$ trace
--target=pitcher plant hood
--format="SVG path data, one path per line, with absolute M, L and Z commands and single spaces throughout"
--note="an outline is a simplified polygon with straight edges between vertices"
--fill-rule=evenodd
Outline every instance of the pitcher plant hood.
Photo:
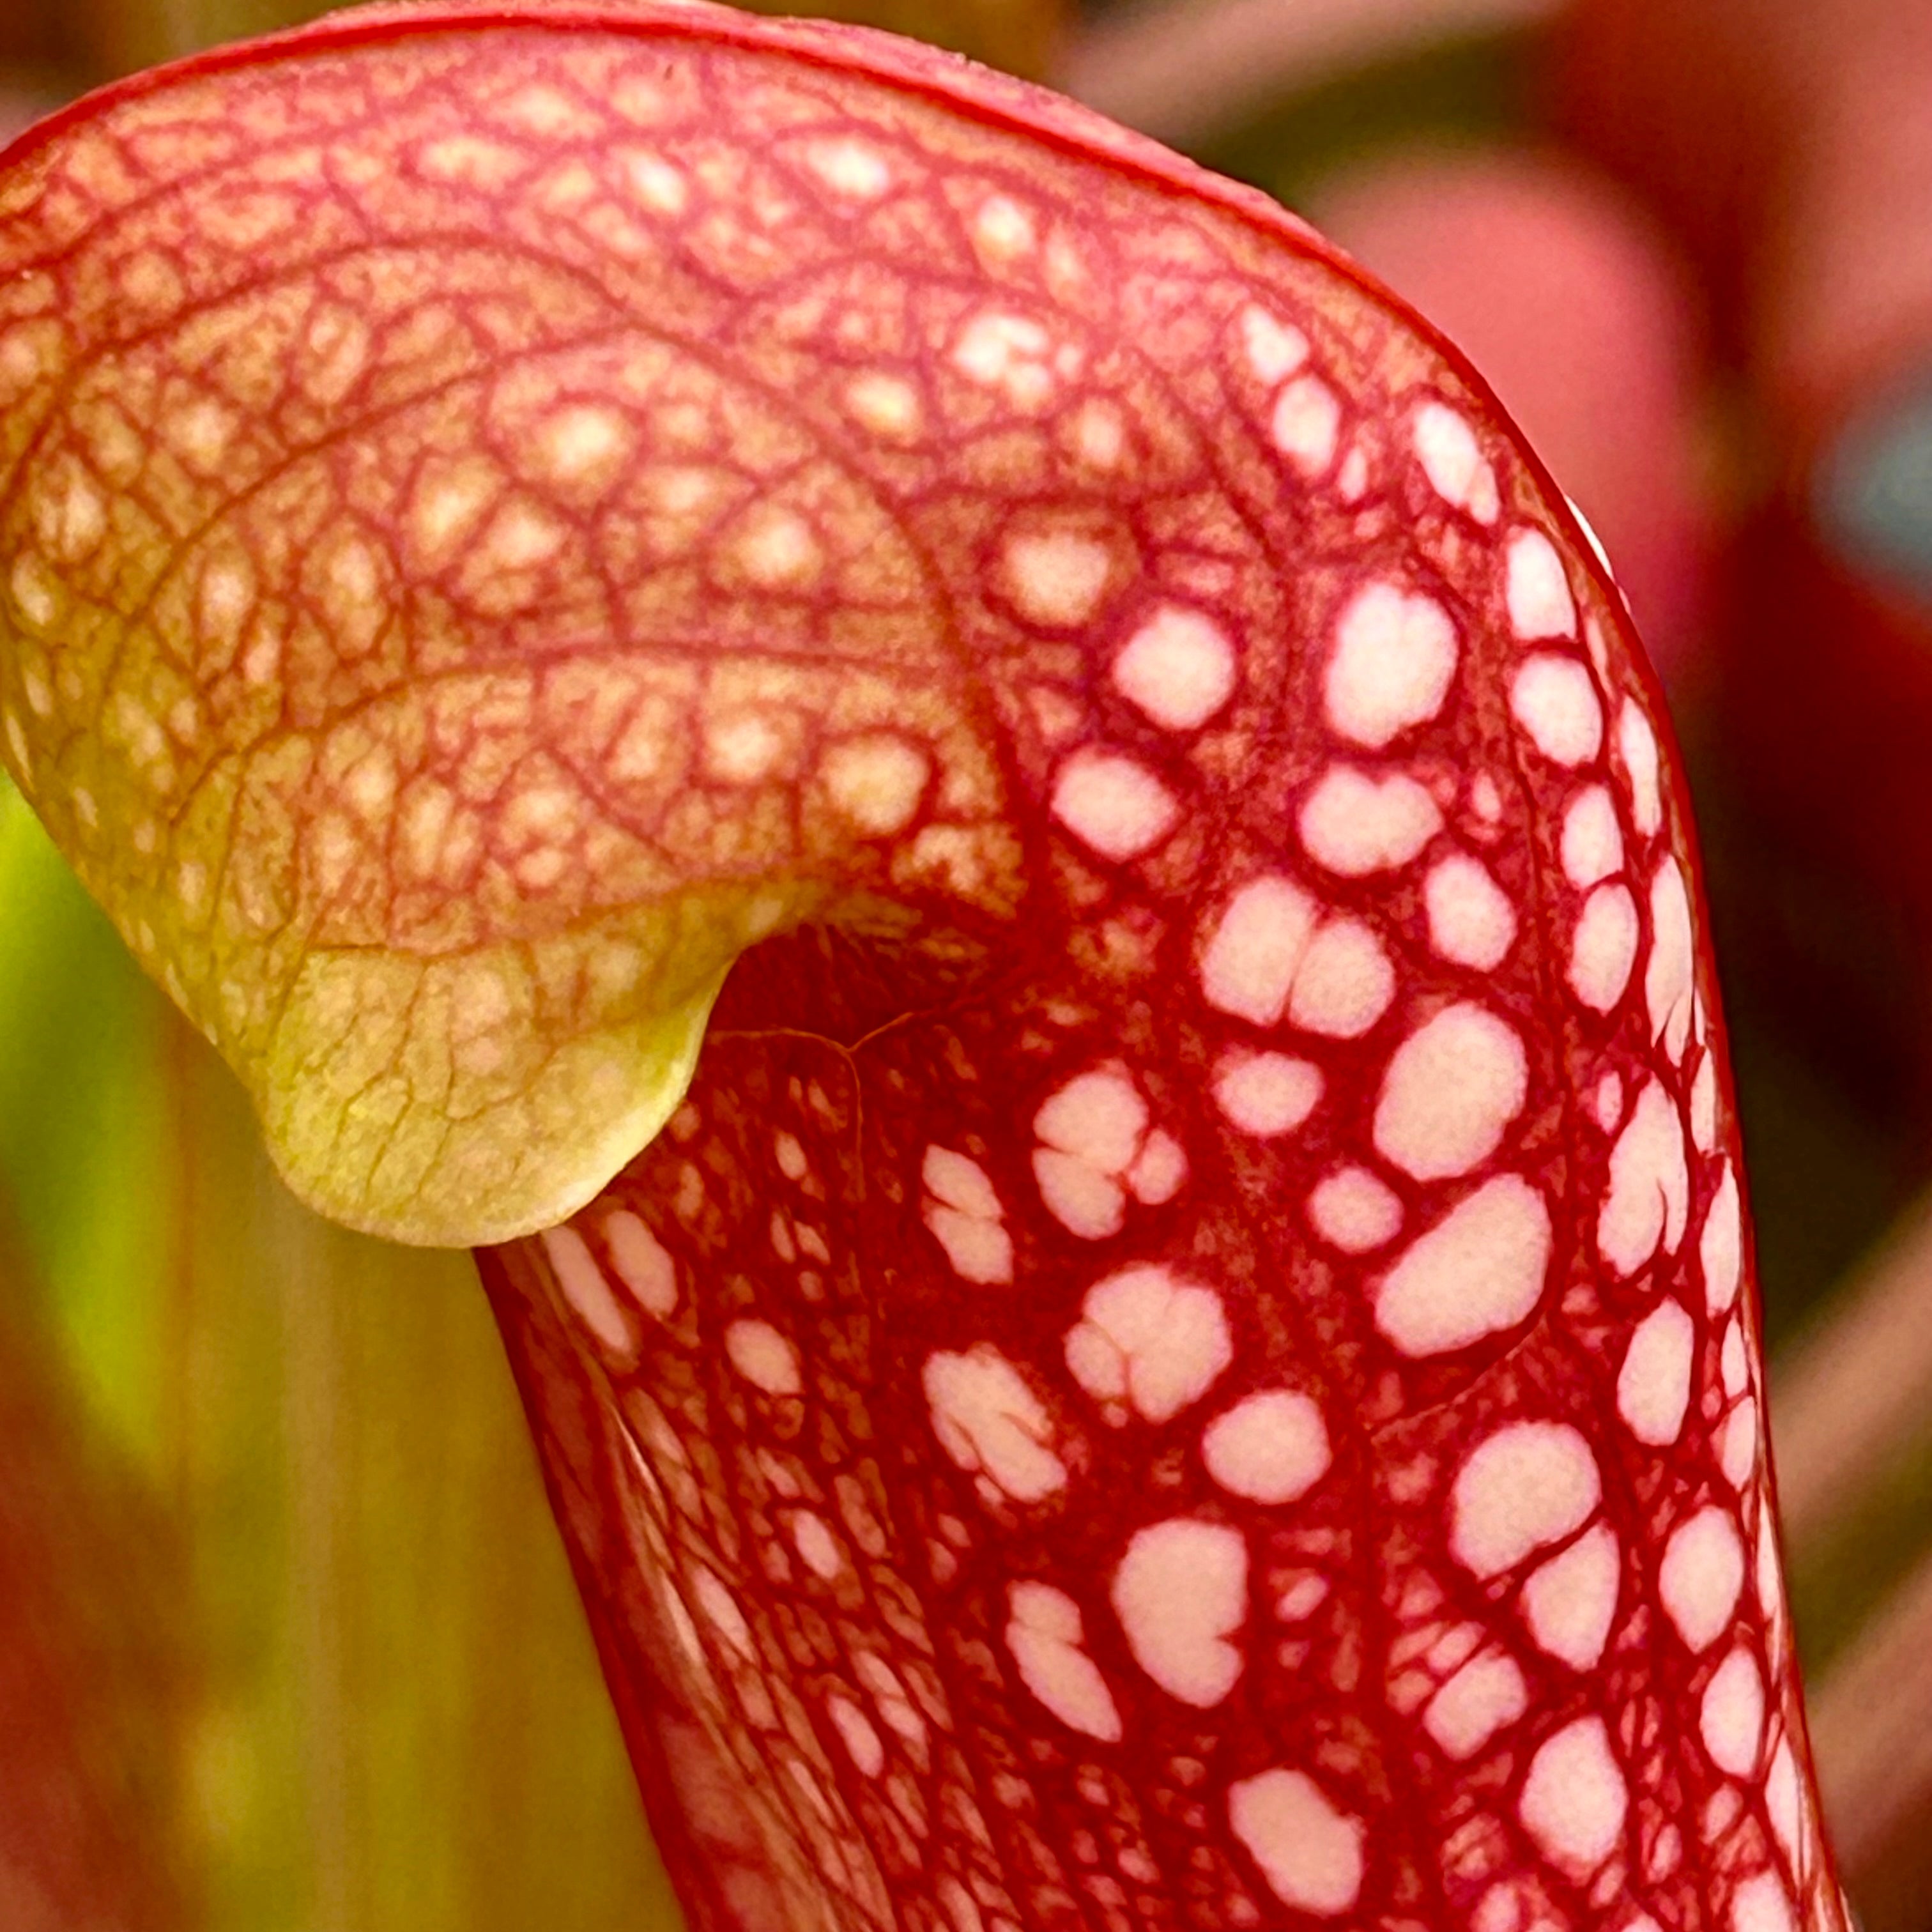
M 1652 673 L 1588 534 L 1469 368 L 1428 328 L 1280 208 L 1050 95 L 888 38 L 676 4 L 378 8 L 136 79 L 30 134 L 0 174 L 0 696 L 9 768 L 134 948 L 242 1075 L 290 1184 L 326 1213 L 405 1240 L 508 1244 L 482 1257 L 659 1839 L 697 1927 L 752 1932 L 1343 1927 L 1412 1932 L 1845 1932 L 1810 1774 L 1763 1448 L 1762 1366 L 1736 1125 L 1684 789 Z

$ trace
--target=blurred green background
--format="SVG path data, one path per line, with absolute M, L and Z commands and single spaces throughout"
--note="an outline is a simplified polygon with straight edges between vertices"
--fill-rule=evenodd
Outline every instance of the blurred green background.
M 139 970 L 10 789 L 0 814 L 0 1009 L 9 1018 L 0 1067 L 0 1162 L 18 1232 L 11 1293 L 36 1299 L 75 1427 L 112 1448 L 172 1549 L 173 1690 L 148 1712 L 174 1768 L 170 1852 L 192 1924 L 211 1928 L 622 1928 L 674 1922 L 494 1328 L 468 1256 L 407 1252 L 344 1233 L 300 1208 L 271 1173 L 239 1087 Z M 93 1583 L 118 1590 L 127 1580 L 110 1558 Z M 157 1606 L 124 1603 L 136 1624 Z

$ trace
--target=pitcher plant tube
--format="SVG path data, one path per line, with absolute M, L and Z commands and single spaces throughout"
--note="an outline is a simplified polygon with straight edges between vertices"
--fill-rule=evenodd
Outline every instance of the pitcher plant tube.
M 891 38 L 686 5 L 502 4 L 361 10 L 132 80 L 29 134 L 0 175 L 0 695 L 9 768 L 134 948 L 241 1074 L 290 1185 L 328 1214 L 404 1241 L 476 1246 L 660 1845 L 701 1932 L 1370 1927 L 1386 1932 L 1844 1932 L 1814 1798 L 1776 1546 L 1739 1150 L 1684 795 L 1652 673 L 1587 532 L 1461 358 L 1280 208 L 1054 97 Z

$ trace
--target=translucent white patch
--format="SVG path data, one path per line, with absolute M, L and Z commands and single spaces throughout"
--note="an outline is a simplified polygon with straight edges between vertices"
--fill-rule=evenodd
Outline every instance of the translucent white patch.
M 1210 1423 L 1202 1434 L 1203 1460 L 1211 1478 L 1228 1493 L 1265 1504 L 1279 1505 L 1297 1500 L 1319 1480 L 1331 1464 L 1331 1449 L 1321 1411 L 1312 1399 L 1300 1392 L 1277 1390 L 1252 1394 Z
M 631 1316 L 616 1298 L 584 1238 L 573 1227 L 560 1226 L 543 1232 L 542 1240 L 558 1283 L 569 1306 L 609 1356 L 625 1364 L 634 1359 L 638 1341 Z
M 1756 1594 L 1774 1639 L 1784 1616 L 1785 1604 L 1773 1518 L 1769 1510 L 1760 1509 L 1754 1544 L 1754 1581 Z
M 837 194 L 857 200 L 872 200 L 886 193 L 892 184 L 892 172 L 886 158 L 876 147 L 855 136 L 837 136 L 820 138 L 808 143 L 804 150 L 805 164 L 819 179 Z
M 1694 1355 L 1695 1331 L 1692 1318 L 1678 1302 L 1666 1300 L 1646 1316 L 1633 1333 L 1618 1377 L 1616 1394 L 1618 1412 L 1636 1440 L 1653 1447 L 1666 1447 L 1678 1440 L 1688 1408 Z
M 1049 398 L 1057 386 L 1052 336 L 1042 325 L 1031 318 L 1000 311 L 988 311 L 970 319 L 962 330 L 950 358 L 956 370 L 978 386 L 1002 393 L 1016 408 L 1036 410 Z
M 1628 1790 L 1602 1720 L 1594 1716 L 1576 1720 L 1548 1738 L 1532 1757 L 1519 1803 L 1519 1814 L 1527 1832 L 1546 1858 L 1561 1868 L 1582 1874 L 1594 1870 L 1610 1857 L 1621 1840 L 1628 1808 Z
M 1011 262 L 1032 253 L 1037 244 L 1036 223 L 1031 211 L 1010 196 L 995 193 L 982 200 L 971 218 L 974 243 L 982 256 L 996 263 Z
M 1607 1526 L 1599 1523 L 1533 1571 L 1522 1587 L 1522 1607 L 1531 1635 L 1544 1652 L 1580 1672 L 1594 1669 L 1603 1654 L 1618 1605 L 1621 1579 L 1619 1549 L 1616 1537 Z
M 1634 700 L 1626 700 L 1618 716 L 1618 748 L 1630 795 L 1633 824 L 1641 837 L 1652 837 L 1661 829 L 1663 815 L 1658 749 L 1655 736 L 1649 722 Z
M 1378 1151 L 1396 1167 L 1418 1180 L 1438 1180 L 1468 1173 L 1495 1154 L 1508 1126 L 1520 1112 L 1527 1093 L 1527 1063 L 1521 1041 L 1511 1027 L 1483 1007 L 1459 1002 L 1444 1008 L 1412 1032 L 1396 1050 L 1388 1064 L 1373 1119 L 1373 1142 Z
M 1424 903 L 1431 946 L 1438 956 L 1453 963 L 1487 972 L 1502 963 L 1514 944 L 1516 930 L 1516 914 L 1510 900 L 1477 859 L 1458 853 L 1440 860 L 1429 872 L 1424 883 Z
M 1031 1163 L 1043 1203 L 1063 1227 L 1082 1239 L 1101 1240 L 1119 1232 L 1124 1222 L 1126 1193 L 1119 1180 L 1091 1166 L 1084 1160 L 1048 1148 L 1034 1152 Z
M 1493 524 L 1499 512 L 1498 495 L 1494 471 L 1466 417 L 1445 404 L 1431 401 L 1417 410 L 1412 427 L 1413 442 L 1418 459 L 1432 488 L 1445 502 L 1485 525 Z
M 826 1709 L 855 1767 L 866 1777 L 876 1777 L 884 1766 L 885 1752 L 877 1731 L 864 1713 L 848 1699 L 835 1693 L 827 1699 Z
M 1324 473 L 1334 460 L 1341 419 L 1341 405 L 1334 391 L 1316 376 L 1306 374 L 1288 382 L 1277 394 L 1270 417 L 1269 433 L 1275 446 L 1305 478 L 1312 480 Z
M 1684 1137 L 1679 1112 L 1661 1083 L 1652 1078 L 1640 1093 L 1631 1115 L 1611 1150 L 1608 1189 L 1599 1216 L 1596 1234 L 1602 1257 L 1621 1278 L 1630 1277 L 1659 1250 L 1676 1253 L 1684 1234 L 1688 1208 L 1689 1180 Z
M 1316 862 L 1340 877 L 1359 878 L 1406 866 L 1416 857 L 1442 828 L 1441 813 L 1427 790 L 1413 779 L 1397 773 L 1375 778 L 1352 766 L 1331 766 L 1306 798 L 1299 814 L 1298 827 L 1303 845 Z
M 898 376 L 877 371 L 857 374 L 848 382 L 844 393 L 846 410 L 857 422 L 874 434 L 895 442 L 908 440 L 919 432 L 923 418 L 923 404 L 919 391 L 912 382 Z
M 1734 1317 L 1726 1327 L 1720 1349 L 1720 1372 L 1722 1387 L 1726 1398 L 1735 1398 L 1745 1387 L 1747 1372 L 1745 1349 L 1741 1323 Z
M 928 1733 L 926 1720 L 912 1706 L 904 1684 L 884 1657 L 874 1652 L 860 1649 L 852 1658 L 854 1672 L 869 1693 L 875 1708 L 890 1728 L 916 1745 L 922 1745 Z
M 1316 927 L 1316 908 L 1308 896 L 1285 878 L 1271 874 L 1256 880 L 1238 890 L 1216 921 L 1204 952 L 1202 974 L 1204 996 L 1214 1008 L 1265 1026 L 1282 1018 L 1294 979 Z
M 1316 930 L 1316 908 L 1308 896 L 1286 878 L 1270 875 L 1241 888 L 1215 922 L 1204 951 L 1202 973 L 1204 994 L 1210 1006 L 1266 1025 L 1280 1019 L 1285 1006 L 1296 1026 L 1334 1037 L 1354 1038 L 1366 1030 L 1386 1009 L 1395 989 L 1393 970 L 1376 935 L 1356 920 L 1335 919 Z
M 1588 888 L 1621 871 L 1624 862 L 1622 834 L 1613 802 L 1607 788 L 1593 784 L 1577 793 L 1565 811 L 1561 838 L 1561 857 L 1565 874 L 1571 885 L 1580 889 Z
M 1163 1264 L 1142 1263 L 1122 1269 L 1095 1285 L 1084 1297 L 1081 1320 L 1069 1331 L 1064 1346 L 1066 1363 L 1076 1381 L 1095 1400 L 1109 1403 L 1127 1402 L 1148 1421 L 1165 1422 L 1202 1397 L 1232 1360 L 1232 1346 L 1220 1295 L 1210 1288 L 1178 1278 Z
M 1400 1198 L 1381 1180 L 1366 1168 L 1345 1166 L 1327 1176 L 1310 1193 L 1308 1205 L 1310 1220 L 1317 1232 L 1333 1246 L 1346 1253 L 1356 1255 L 1371 1252 L 1391 1240 L 1401 1228 L 1404 1214 Z
M 1621 884 L 1598 886 L 1587 898 L 1574 931 L 1568 980 L 1580 1002 L 1594 1012 L 1606 1014 L 1616 1007 L 1628 988 L 1640 938 L 1639 915 L 1630 892 Z
M 1666 856 L 1654 877 L 1650 895 L 1652 943 L 1645 977 L 1646 1001 L 1653 1031 L 1673 1062 L 1680 1061 L 1691 1028 L 1694 988 L 1694 950 L 1690 909 L 1683 874 L 1674 856 Z
M 1379 940 L 1366 926 L 1353 919 L 1336 919 L 1319 928 L 1305 952 L 1290 1000 L 1289 1018 L 1298 1028 L 1330 1037 L 1354 1040 L 1369 1030 L 1387 1010 L 1396 990 L 1394 970 Z
M 679 1646 L 688 1662 L 708 1675 L 709 1661 L 704 1640 L 700 1637 L 694 1620 L 674 1584 L 667 1580 L 662 1593 L 660 1602 Z
M 1506 600 L 1512 629 L 1517 638 L 1526 642 L 1547 638 L 1570 638 L 1576 634 L 1576 608 L 1562 560 L 1549 538 L 1539 530 L 1523 528 L 1514 532 L 1508 540 L 1506 569 Z
M 1076 1077 L 1048 1100 L 1036 1114 L 1034 1126 L 1043 1144 L 1034 1155 L 1032 1166 L 1045 1204 L 1065 1227 L 1084 1238 L 1097 1239 L 1118 1232 L 1124 1220 L 1126 1181 L 1142 1199 L 1166 1198 L 1186 1176 L 1185 1156 L 1166 1136 L 1143 1138 L 1149 1121 L 1146 1104 L 1130 1080 L 1120 1071 L 1101 1069 Z
M 1003 1210 L 997 1192 L 980 1163 L 959 1153 L 934 1144 L 928 1146 L 922 1167 L 922 1178 L 927 1191 L 940 1202 L 960 1212 L 988 1220 L 1000 1218 Z
M 1600 1480 L 1595 1458 L 1582 1436 L 1570 1425 L 1542 1421 L 1507 1424 L 1476 1445 L 1459 1470 L 1451 1490 L 1450 1546 L 1458 1562 L 1480 1578 L 1493 1577 L 1513 1568 L 1538 1548 L 1563 1540 L 1582 1526 L 1600 1502 Z
M 407 526 L 420 562 L 436 568 L 452 562 L 502 491 L 502 477 L 491 463 L 471 462 L 425 467 L 410 500 Z
M 1320 1070 L 1309 1063 L 1275 1052 L 1226 1056 L 1215 1072 L 1212 1088 L 1217 1106 L 1230 1124 L 1244 1132 L 1268 1138 L 1294 1130 L 1308 1118 L 1320 1098 L 1324 1082 Z
M 751 513 L 733 547 L 736 560 L 748 577 L 760 587 L 770 590 L 802 589 L 815 581 L 825 560 L 819 536 L 803 518 L 777 506 L 766 506 Z
M 635 442 L 635 428 L 622 412 L 608 407 L 581 404 L 559 408 L 548 418 L 535 440 L 531 454 L 555 482 L 566 486 L 588 487 L 601 493 L 614 478 L 618 467 L 631 454 Z
M 1315 1573 L 1303 1572 L 1277 1598 L 1274 1607 L 1276 1616 L 1284 1623 L 1299 1622 L 1310 1616 L 1329 1596 L 1330 1587 L 1326 1579 Z
M 30 554 L 23 554 L 15 563 L 9 582 L 14 598 L 28 626 L 36 631 L 44 631 L 52 622 L 58 608 L 55 592 L 45 565 Z
M 937 1438 L 956 1466 L 971 1474 L 982 1474 L 1008 1496 L 1021 1502 L 1037 1502 L 1066 1486 L 1066 1467 L 1048 1446 L 1052 1431 L 1047 1412 L 1014 1366 L 995 1350 L 982 1344 L 968 1354 L 936 1352 L 928 1358 L 921 1376 Z
M 1259 381 L 1270 388 L 1300 368 L 1307 358 L 1310 346 L 1304 332 L 1256 304 L 1244 310 L 1238 321 L 1248 367 Z
M 1336 622 L 1334 646 L 1324 676 L 1324 703 L 1328 722 L 1341 736 L 1357 744 L 1378 751 L 1415 726 L 1435 718 L 1447 698 L 1459 658 L 1456 632 L 1445 610 L 1433 598 L 1378 580 L 1361 589 L 1344 607 Z
M 1782 1879 L 1774 1872 L 1765 1871 L 1742 1882 L 1733 1896 L 1729 1932 L 1798 1932 L 1792 1900 Z
M 1072 444 L 1080 460 L 1093 469 L 1106 472 L 1113 470 L 1120 462 L 1126 446 L 1126 425 L 1120 411 L 1112 404 L 1100 398 L 1090 398 L 1077 410 L 1071 428 Z
M 1104 1742 L 1118 1742 L 1124 1733 L 1119 1711 L 1103 1675 L 1084 1649 L 1084 1624 L 1079 1606 L 1070 1596 L 1051 1586 L 1035 1582 L 1010 1586 L 1006 1641 L 1026 1687 L 1048 1711 L 1070 1728 Z
M 810 1511 L 800 1511 L 791 1518 L 790 1527 L 794 1544 L 802 1560 L 819 1577 L 827 1581 L 838 1575 L 844 1564 L 838 1543 L 821 1518 Z
M 1715 1148 L 1717 1136 L 1717 1090 L 1715 1052 L 1708 1046 L 1702 1053 L 1691 1087 L 1690 1110 L 1693 1142 L 1700 1153 L 1710 1154 Z
M 1169 604 L 1160 608 L 1138 628 L 1114 660 L 1112 674 L 1115 686 L 1151 721 L 1171 730 L 1192 730 L 1204 724 L 1225 706 L 1234 688 L 1236 653 L 1226 633 L 1213 620 L 1198 611 Z
M 646 1312 L 661 1320 L 668 1318 L 676 1310 L 678 1293 L 675 1263 L 649 1227 L 638 1216 L 627 1210 L 616 1210 L 605 1216 L 602 1226 L 604 1239 L 618 1276 Z
M 1432 1697 L 1424 1712 L 1424 1726 L 1438 1746 L 1451 1760 L 1461 1763 L 1474 1755 L 1500 1730 L 1518 1720 L 1528 1707 L 1527 1690 L 1520 1670 L 1508 1656 L 1492 1652 L 1480 1653 L 1461 1666 Z
M 742 785 L 757 784 L 774 775 L 785 761 L 788 749 L 788 735 L 781 722 L 755 710 L 739 710 L 714 716 L 707 722 L 704 734 L 704 758 L 706 775 L 726 783 Z
M 1699 1245 L 1700 1266 L 1705 1287 L 1706 1309 L 1714 1316 L 1729 1309 L 1736 1298 L 1742 1278 L 1742 1232 L 1739 1194 L 1735 1174 L 1727 1160 L 1723 1166 L 1721 1178 L 1707 1213 Z
M 1313 1780 L 1301 1772 L 1277 1768 L 1232 1784 L 1228 1790 L 1229 1824 L 1280 1900 L 1294 1910 L 1332 1917 L 1351 1910 L 1359 1898 L 1365 1872 L 1365 1829 L 1359 1820 L 1340 1810 Z
M 732 1648 L 748 1659 L 754 1655 L 756 1647 L 751 1630 L 739 1604 L 728 1588 L 710 1570 L 700 1568 L 695 1570 L 692 1580 L 692 1593 L 704 1616 Z
M 1111 573 L 1112 557 L 1105 544 L 1078 530 L 1028 530 L 1009 536 L 1001 552 L 1001 572 L 1004 585 L 1021 614 L 1031 622 L 1048 628 L 1073 628 L 1090 620 L 1100 604 Z
M 1744 1572 L 1744 1552 L 1736 1525 L 1726 1510 L 1709 1505 L 1690 1517 L 1671 1534 L 1660 1567 L 1658 1587 L 1665 1610 L 1687 1646 L 1695 1653 L 1706 1650 L 1729 1629 L 1742 1586 Z
M 682 172 L 658 156 L 634 150 L 626 158 L 624 172 L 627 182 L 640 202 L 655 212 L 676 218 L 682 213 L 688 202 L 688 183 Z
M 1109 1174 L 1118 1174 L 1131 1163 L 1150 1121 L 1147 1104 L 1132 1080 L 1124 1072 L 1105 1068 L 1082 1073 L 1057 1090 L 1036 1112 L 1033 1125 L 1039 1140 Z
M 1152 1680 L 1180 1702 L 1201 1708 L 1211 1708 L 1226 1699 L 1244 1668 L 1242 1650 L 1232 1639 L 1246 1620 L 1248 1560 L 1246 1544 L 1238 1532 L 1224 1526 L 1184 1516 L 1151 1526 L 1135 1533 L 1114 1578 L 1111 1599 L 1136 1662 Z
M 1724 1424 L 1720 1442 L 1719 1460 L 1720 1469 L 1733 1489 L 1742 1492 L 1756 1472 L 1759 1444 L 1758 1414 L 1755 1400 L 1748 1395 L 1740 1400 Z
M 728 1357 L 737 1372 L 754 1386 L 772 1396 L 796 1396 L 802 1388 L 798 1354 L 792 1343 L 769 1323 L 757 1319 L 742 1319 L 730 1323 L 723 1338 Z
M 1164 1130 L 1157 1129 L 1148 1135 L 1140 1154 L 1125 1176 L 1126 1186 L 1143 1204 L 1160 1204 L 1173 1198 L 1187 1177 L 1188 1165 L 1185 1153 L 1178 1142 Z
M 869 837 L 886 837 L 902 831 L 915 814 L 931 776 L 931 760 L 918 746 L 890 734 L 876 734 L 843 741 L 829 748 L 820 766 L 820 776 L 833 806 L 861 833 Z
M 1773 1832 L 1783 1849 L 1788 1863 L 1796 1868 L 1799 1853 L 1802 1830 L 1802 1798 L 1794 1757 L 1788 1738 L 1780 1738 L 1773 1752 L 1765 1782 L 1767 1814 Z
M 1013 1279 L 1014 1252 L 1011 1238 L 1004 1225 L 1004 1210 L 992 1184 L 979 1164 L 962 1154 L 934 1144 L 927 1148 L 921 1174 L 928 1197 L 922 1209 L 924 1222 L 945 1250 L 954 1270 L 963 1280 L 983 1285 L 1008 1282 Z
M 1089 848 L 1106 857 L 1120 861 L 1138 856 L 1161 842 L 1173 828 L 1178 816 L 1177 802 L 1160 779 L 1135 759 L 1089 748 L 1076 752 L 1062 765 L 1055 781 L 1051 808 L 1055 817 Z
M 1580 659 L 1555 653 L 1539 652 L 1526 658 L 1517 671 L 1510 687 L 1510 712 L 1542 755 L 1558 766 L 1571 768 L 1594 759 L 1600 748 L 1603 734 L 1603 710 L 1588 668 Z
M 68 481 L 57 512 L 50 506 L 43 520 L 44 533 L 66 562 L 76 564 L 88 556 L 99 544 L 107 529 L 106 505 L 100 492 L 84 478 L 76 475 Z
M 972 1894 L 956 1879 L 943 1876 L 938 1882 L 938 1893 L 954 1932 L 985 1932 L 985 1918 Z
M 27 693 L 27 704 L 37 719 L 51 716 L 54 706 L 54 689 L 39 671 L 28 668 L 21 674 L 21 686 Z M 20 727 L 20 719 L 8 713 L 10 727 L 7 740 L 17 758 L 27 742 L 27 736 Z M 30 756 L 20 760 L 22 771 L 30 771 L 33 761 Z M 206 583 L 202 587 L 202 610 L 207 610 L 208 591 Z M 20 744 L 13 744 L 16 737 Z
M 1624 1095 L 1622 1077 L 1613 1070 L 1609 1070 L 1599 1078 L 1592 1094 L 1589 1103 L 1592 1114 L 1600 1130 L 1607 1133 L 1613 1131 L 1622 1121 Z
M 1520 1177 L 1508 1174 L 1491 1180 L 1464 1199 L 1413 1243 L 1376 1287 L 1376 1322 L 1381 1331 L 1405 1354 L 1419 1358 L 1454 1351 L 1526 1321 L 1541 1299 L 1551 1252 L 1553 1231 L 1541 1195 Z
M 1765 1713 L 1765 1688 L 1760 1668 L 1749 1652 L 1740 1646 L 1732 1650 L 1707 1684 L 1700 1707 L 1700 1730 L 1707 1752 L 1718 1768 L 1742 1780 L 1755 1774 L 1761 1751 Z

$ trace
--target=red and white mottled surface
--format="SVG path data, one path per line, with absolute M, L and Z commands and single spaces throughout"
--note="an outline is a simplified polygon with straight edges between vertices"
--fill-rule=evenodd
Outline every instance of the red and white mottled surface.
M 1762 1449 L 1762 1376 L 1735 1130 L 1680 778 L 1620 602 L 1559 496 L 1459 362 L 1288 218 L 1060 103 L 908 47 L 662 4 L 626 12 L 394 10 L 187 68 L 55 126 L 0 184 L 0 546 L 11 766 L 128 932 L 244 1066 L 316 962 L 348 977 L 340 1050 L 368 1084 L 343 1111 L 342 1161 L 382 1166 L 376 1105 L 523 1121 L 502 1081 L 606 1022 L 632 924 L 750 906 L 694 1082 L 662 1136 L 566 1225 L 482 1258 L 666 1858 L 704 1928 L 1375 1928 L 1375 1932 L 1843 1932 L 1812 1794 Z
M 1708 681 L 1712 561 L 1718 514 L 1708 478 L 1709 428 L 1699 317 L 1689 274 L 1640 209 L 1573 154 L 1429 149 L 1360 164 L 1323 184 L 1308 212 L 1328 233 L 1449 334 L 1476 364 L 1537 452 L 1602 538 L 1652 659 L 1675 694 Z

